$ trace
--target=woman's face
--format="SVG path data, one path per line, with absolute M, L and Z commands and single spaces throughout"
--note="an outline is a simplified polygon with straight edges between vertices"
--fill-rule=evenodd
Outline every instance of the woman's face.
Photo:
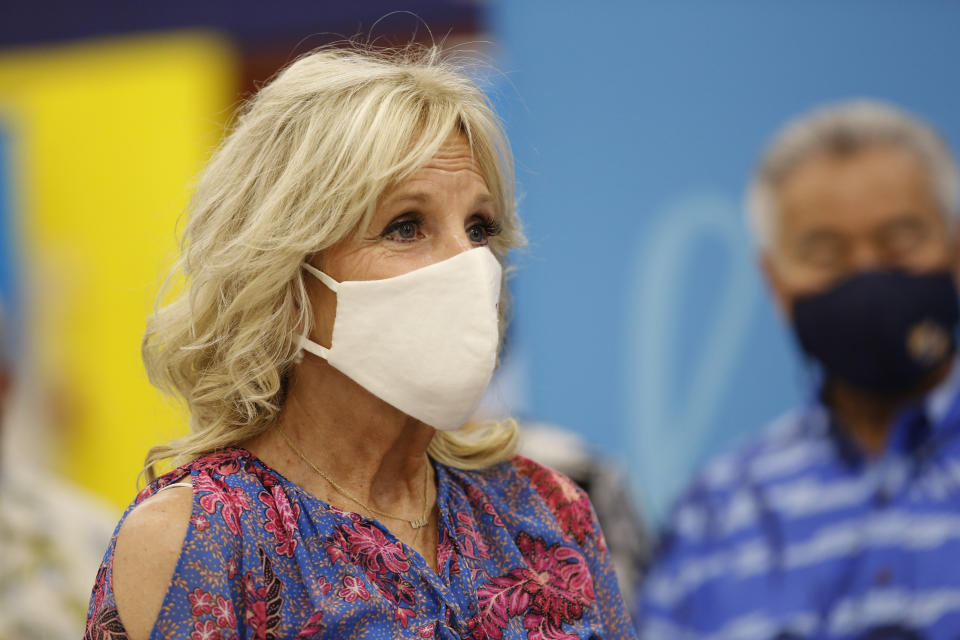
M 314 258 L 311 263 L 338 281 L 371 280 L 389 278 L 445 260 L 470 249 L 487 245 L 489 238 L 499 232 L 494 200 L 465 140 L 458 135 L 449 139 L 426 165 L 381 195 L 367 230 L 361 237 L 347 237 Z M 307 285 L 313 305 L 316 322 L 313 339 L 329 347 L 336 307 L 336 295 L 316 279 L 308 278 Z

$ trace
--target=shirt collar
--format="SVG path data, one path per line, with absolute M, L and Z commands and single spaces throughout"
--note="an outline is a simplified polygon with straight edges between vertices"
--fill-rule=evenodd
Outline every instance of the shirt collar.
M 925 441 L 934 433 L 946 427 L 953 409 L 960 403 L 960 356 L 954 360 L 947 376 L 920 401 L 904 409 L 894 419 L 891 435 L 892 448 L 908 454 Z M 813 405 L 817 419 L 813 421 L 818 423 L 835 445 L 839 455 L 850 464 L 856 464 L 864 460 L 863 453 L 838 424 L 836 418 L 823 401 L 824 382 L 818 383 Z

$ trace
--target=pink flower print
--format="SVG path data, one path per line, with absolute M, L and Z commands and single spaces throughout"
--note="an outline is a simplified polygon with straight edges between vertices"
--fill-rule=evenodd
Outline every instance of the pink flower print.
M 322 623 L 323 613 L 322 611 L 316 611 L 307 621 L 294 640 L 309 640 L 316 637 L 325 627 Z
M 220 635 L 213 621 L 208 620 L 206 621 L 199 621 L 195 623 L 194 630 L 190 636 L 190 640 L 220 640 Z
M 413 584 L 404 579 L 394 580 L 393 582 L 396 594 L 396 603 L 404 602 L 413 605 L 415 602 L 415 590 Z
M 524 618 L 524 628 L 528 630 L 527 640 L 580 640 L 579 636 L 575 634 L 566 633 L 559 624 L 548 622 L 542 614 L 532 613 Z
M 324 595 L 326 595 L 332 590 L 333 586 L 332 584 L 328 582 L 326 578 L 321 575 L 316 581 L 316 585 L 318 590 Z
M 494 640 L 499 640 L 502 636 L 502 629 L 494 629 L 494 633 L 492 635 L 485 632 L 484 626 L 480 618 L 480 614 L 468 620 L 467 627 L 470 634 L 466 637 L 471 640 L 485 640 L 490 637 Z
M 370 596 L 369 592 L 363 585 L 363 581 L 355 576 L 346 575 L 343 580 L 344 587 L 338 591 L 337 596 L 348 602 L 353 602 L 358 598 L 364 600 L 368 600 Z
M 534 539 L 522 531 L 515 540 L 527 566 L 514 569 L 507 574 L 494 579 L 477 590 L 480 610 L 478 623 L 469 627 L 476 637 L 481 637 L 475 628 L 479 624 L 490 638 L 500 638 L 511 617 L 523 616 L 523 623 L 530 639 L 537 640 L 566 640 L 574 637 L 563 631 L 562 625 L 571 623 L 582 618 L 584 610 L 593 604 L 595 597 L 591 575 L 583 557 L 576 549 L 559 544 L 548 547 L 541 538 Z
M 339 561 L 348 562 L 348 558 L 342 547 L 336 544 L 331 544 L 326 547 L 326 551 L 330 561 L 332 563 Z
M 447 528 L 443 528 L 437 550 L 437 567 L 442 570 L 442 569 L 451 558 L 455 558 L 453 542 L 449 535 Z
M 258 639 L 265 639 L 267 630 L 267 621 L 266 604 L 264 600 L 259 599 L 248 602 L 245 611 L 245 619 L 248 629 L 253 633 L 253 637 Z
M 184 467 L 180 467 L 169 472 L 157 478 L 138 493 L 136 497 L 136 502 L 138 503 L 158 492 L 162 488 L 175 482 L 188 482 L 190 477 L 186 476 L 188 472 Z
M 244 621 L 248 629 L 248 636 L 253 640 L 267 640 L 267 638 L 276 638 L 281 619 L 280 612 L 283 605 L 283 599 L 281 595 L 283 588 L 282 581 L 274 573 L 270 559 L 264 552 L 262 548 L 258 548 L 263 570 L 263 584 L 259 583 L 254 577 L 252 572 L 247 572 L 243 579 L 245 608 L 244 613 Z
M 280 485 L 274 485 L 269 492 L 261 491 L 257 497 L 267 508 L 266 513 L 268 521 L 264 526 L 265 530 L 273 534 L 276 541 L 276 550 L 279 554 L 292 557 L 299 541 L 295 537 L 298 529 L 297 523 L 300 513 L 300 506 L 295 503 L 291 505 L 287 496 Z
M 189 466 L 198 471 L 203 475 L 210 473 L 216 473 L 222 476 L 232 475 L 240 470 L 241 466 L 241 459 L 247 455 L 245 451 L 235 448 L 231 448 L 205 455 L 191 463 Z
M 412 606 L 415 604 L 414 589 L 412 584 L 396 574 L 381 574 L 370 572 L 366 572 L 366 577 L 377 589 L 380 594 L 396 607 L 400 607 L 405 605 Z
M 449 534 L 448 529 L 444 527 L 441 534 L 441 538 L 438 543 L 437 558 L 437 567 L 439 571 L 442 571 L 448 561 L 450 562 L 450 567 L 449 571 L 450 575 L 457 575 L 460 570 L 458 558 L 455 552 L 455 544 Z
M 248 464 L 246 470 L 253 474 L 264 488 L 268 490 L 271 490 L 273 486 L 280 484 L 278 477 L 274 474 L 262 468 L 258 465 L 252 464 Z
M 192 522 L 197 531 L 201 532 L 207 529 L 210 525 L 205 515 L 200 514 L 192 518 Z
M 484 512 L 488 514 L 493 516 L 493 523 L 499 527 L 503 527 L 505 526 L 503 521 L 500 517 L 491 503 L 487 502 L 483 506 Z
M 212 612 L 216 619 L 217 625 L 221 627 L 232 628 L 236 627 L 236 619 L 232 600 L 226 599 L 219 595 L 216 595 L 216 603 L 213 608 Z
M 244 510 L 249 509 L 249 501 L 242 488 L 236 487 L 232 488 L 206 474 L 194 476 L 194 489 L 195 493 L 207 492 L 199 498 L 199 504 L 207 513 L 212 514 L 216 512 L 218 504 L 221 504 L 221 514 L 230 531 L 235 535 L 239 535 L 241 531 L 239 517 Z
M 514 570 L 508 575 L 499 577 L 480 588 L 477 592 L 480 609 L 477 617 L 469 621 L 468 627 L 475 638 L 483 638 L 487 637 L 497 640 L 502 637 L 504 630 L 508 627 L 510 618 L 525 612 L 530 602 L 530 596 L 524 588 L 529 580 L 529 575 L 523 570 Z
M 353 512 L 346 511 L 334 506 L 329 506 L 328 509 L 331 512 L 344 518 L 350 519 L 354 523 L 358 522 L 362 519 L 360 515 Z
M 205 592 L 201 588 L 196 588 L 188 597 L 191 607 L 193 616 L 197 617 L 211 612 L 213 605 L 213 597 L 211 593 Z
M 346 541 L 341 531 L 337 528 L 335 532 L 325 544 L 325 550 L 329 558 L 331 564 L 341 561 L 349 563 L 349 558 L 345 550 Z
M 503 527 L 504 523 L 485 494 L 475 485 L 467 485 L 466 492 L 467 497 L 471 504 L 482 509 L 483 512 L 493 516 L 493 523 L 497 526 Z
M 375 526 L 358 523 L 351 528 L 346 526 L 342 529 L 346 542 L 346 551 L 355 558 L 361 559 L 364 567 L 370 572 L 380 572 L 384 570 L 402 574 L 410 569 L 410 564 L 401 543 L 389 541 L 381 530 Z
M 417 631 L 417 635 L 422 638 L 434 638 L 435 627 L 434 623 L 427 623 L 419 628 Z
M 394 610 L 394 620 L 399 622 L 403 628 L 407 628 L 409 619 L 417 616 L 416 613 L 412 610 L 408 608 L 399 607 Z
M 574 548 L 558 545 L 547 548 L 542 539 L 533 539 L 522 532 L 518 537 L 517 544 L 528 563 L 533 579 L 524 588 L 533 595 L 532 607 L 523 621 L 529 637 L 534 640 L 558 640 L 570 637 L 562 631 L 561 624 L 581 619 L 585 607 L 591 606 L 595 599 L 592 578 L 583 557 Z
M 147 498 L 153 495 L 158 491 L 160 487 L 154 484 L 149 484 L 138 492 L 134 502 L 138 504 Z
M 516 468 L 530 479 L 532 485 L 545 501 L 557 519 L 564 533 L 583 545 L 587 537 L 596 535 L 591 505 L 585 492 L 572 481 L 555 471 L 521 457 L 516 457 L 514 461 Z M 601 545 L 601 551 L 606 548 Z M 598 542 L 603 546 L 603 541 Z
M 103 603 L 106 589 L 106 577 L 107 573 L 106 566 L 102 565 L 98 570 L 93 591 L 94 600 L 93 611 L 96 612 L 100 610 Z
M 118 614 L 116 607 L 103 608 L 105 589 L 105 579 L 106 571 L 105 567 L 101 567 L 98 571 L 93 593 L 94 603 L 87 620 L 83 640 L 126 640 L 127 636 Z
M 237 562 L 235 558 L 231 557 L 227 563 L 227 573 L 230 580 L 234 579 L 238 572 Z
M 488 552 L 489 548 L 484 542 L 482 537 L 476 529 L 474 521 L 468 513 L 462 512 L 456 512 L 456 519 L 460 524 L 456 525 L 454 529 L 454 533 L 462 537 L 458 540 L 461 551 L 463 555 L 476 560 L 483 558 L 489 558 Z

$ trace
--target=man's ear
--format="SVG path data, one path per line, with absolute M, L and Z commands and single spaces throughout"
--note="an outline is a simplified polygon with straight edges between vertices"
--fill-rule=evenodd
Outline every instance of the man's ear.
M 783 319 L 789 321 L 792 319 L 792 299 L 788 294 L 781 280 L 774 260 L 768 250 L 763 250 L 758 259 L 761 270 L 768 285 L 777 307 Z

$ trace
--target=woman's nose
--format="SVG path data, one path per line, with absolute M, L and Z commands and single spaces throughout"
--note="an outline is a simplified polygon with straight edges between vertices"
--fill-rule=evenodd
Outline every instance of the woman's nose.
M 469 239 L 465 230 L 461 228 L 458 230 L 451 229 L 443 234 L 443 240 L 441 250 L 441 259 L 448 259 L 475 247 Z

